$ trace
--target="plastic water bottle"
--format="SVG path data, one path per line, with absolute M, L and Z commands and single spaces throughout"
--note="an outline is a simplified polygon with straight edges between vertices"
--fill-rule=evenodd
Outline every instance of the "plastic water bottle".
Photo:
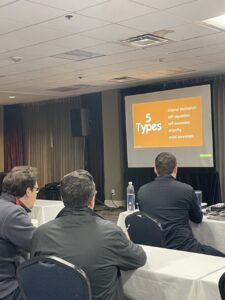
M 135 208 L 135 196 L 134 187 L 132 183 L 133 182 L 129 182 L 127 188 L 127 210 L 129 211 L 133 211 Z

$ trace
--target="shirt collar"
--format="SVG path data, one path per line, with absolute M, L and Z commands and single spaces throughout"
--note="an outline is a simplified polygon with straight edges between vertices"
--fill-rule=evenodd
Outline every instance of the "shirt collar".
M 158 176 L 154 179 L 159 180 L 170 179 L 174 179 L 175 181 L 175 178 L 171 175 L 169 174 L 165 174 L 167 175 Z
M 103 218 L 94 212 L 95 211 L 87 207 L 75 208 L 77 209 L 73 208 L 70 208 L 64 207 L 59 213 L 56 217 L 57 218 L 66 216 L 71 215 L 84 216 L 86 215 L 95 216 L 99 217 L 103 219 Z
M 19 204 L 17 204 L 24 208 L 26 212 L 30 213 L 31 211 L 27 206 L 18 199 L 16 197 L 16 202 L 17 200 Z
M 5 200 L 20 206 L 24 208 L 26 212 L 29 212 L 27 213 L 31 212 L 31 210 L 17 198 L 13 195 L 6 193 L 3 192 L 2 194 L 2 198 Z

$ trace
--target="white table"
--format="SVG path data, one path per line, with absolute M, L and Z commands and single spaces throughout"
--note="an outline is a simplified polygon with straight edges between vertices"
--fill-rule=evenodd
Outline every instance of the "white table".
M 225 253 L 225 222 L 223 221 L 212 220 L 208 219 L 204 215 L 203 222 L 199 224 L 197 224 L 191 223 L 191 225 L 193 233 L 197 240 L 203 244 L 209 245 Z
M 34 227 L 38 227 L 39 223 L 38 225 L 38 220 L 36 219 L 31 219 L 31 223 L 32 223 Z
M 148 258 L 146 264 L 142 267 L 134 271 L 122 272 L 122 277 L 124 293 L 126 299 L 139 300 L 145 300 L 149 299 L 160 300 L 220 300 L 218 288 L 217 286 L 219 275 L 223 273 L 225 265 L 225 259 L 206 255 L 173 250 L 155 247 L 143 246 Z M 210 276 L 217 273 L 215 272 L 219 272 L 213 283 Z M 211 289 L 210 294 L 204 293 L 203 288 Z
M 35 203 L 33 208 L 30 214 L 31 219 L 36 219 L 38 222 L 38 226 L 47 222 L 54 219 L 64 206 L 63 202 L 62 201 L 46 200 L 42 200 L 38 199 Z
M 212 220 L 208 219 L 204 215 L 202 223 L 198 224 L 191 223 L 192 230 L 194 235 L 199 242 L 203 244 L 209 245 L 225 253 L 225 222 L 223 221 Z M 125 220 L 126 216 L 133 212 L 126 211 L 121 213 L 120 213 L 118 218 L 117 225 L 121 227 L 124 231 L 126 229 L 125 224 Z
M 199 285 L 200 290 L 199 291 L 201 300 L 202 299 L 208 299 L 217 300 L 221 300 L 218 285 L 219 280 L 223 273 L 225 273 L 225 269 L 224 268 L 220 270 L 211 274 L 201 279 Z

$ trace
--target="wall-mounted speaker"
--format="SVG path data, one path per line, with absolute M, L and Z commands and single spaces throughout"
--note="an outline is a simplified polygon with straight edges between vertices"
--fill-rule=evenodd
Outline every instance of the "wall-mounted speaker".
M 86 136 L 90 135 L 90 117 L 89 110 L 87 109 L 74 109 L 70 111 L 71 123 L 71 132 L 73 137 L 79 137 Z

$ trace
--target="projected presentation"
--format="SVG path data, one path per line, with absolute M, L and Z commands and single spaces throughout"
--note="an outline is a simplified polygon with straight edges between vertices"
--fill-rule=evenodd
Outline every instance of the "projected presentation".
M 135 95 L 125 97 L 127 137 L 127 146 L 128 166 L 133 167 L 140 167 L 153 166 L 155 157 L 158 153 L 166 151 L 172 152 L 177 157 L 179 165 L 185 167 L 213 167 L 212 119 L 211 116 L 211 96 L 210 85 L 204 85 L 187 88 L 177 89 L 159 92 Z
M 198 97 L 183 98 L 172 100 L 164 100 L 156 102 L 133 104 L 132 106 L 134 145 L 135 148 L 152 147 L 163 147 L 202 146 L 202 100 L 200 96 Z

